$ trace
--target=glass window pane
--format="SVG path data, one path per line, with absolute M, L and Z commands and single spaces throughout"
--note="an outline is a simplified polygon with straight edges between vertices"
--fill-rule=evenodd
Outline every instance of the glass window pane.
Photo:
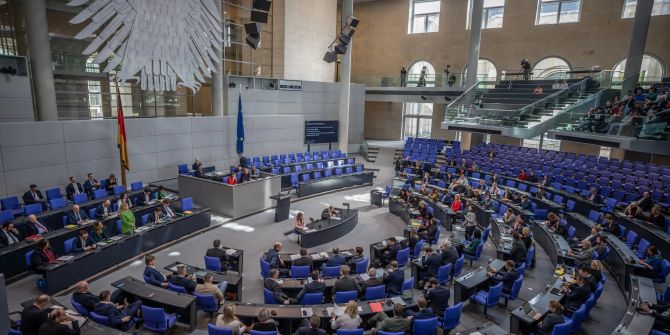
M 433 104 L 425 103 L 421 104 L 420 103 L 419 112 L 420 110 L 420 115 L 425 116 L 432 116 L 433 114 Z
M 505 4 L 505 0 L 485 0 L 484 3 L 484 8 L 497 7 L 506 5 Z
M 567 2 L 563 2 L 561 6 L 560 23 L 579 22 L 580 1 L 571 1 Z
M 422 15 L 418 16 L 414 16 L 413 25 L 413 33 L 424 33 L 425 31 L 425 23 L 426 17 Z
M 436 1 L 422 2 L 418 1 L 414 2 L 414 14 L 422 14 L 435 13 L 439 13 L 440 9 L 440 1 Z
M 431 138 L 432 119 L 425 118 L 421 118 L 420 120 L 419 118 L 419 127 L 417 137 L 424 138 Z
M 427 15 L 427 21 L 426 32 L 438 32 L 439 20 L 439 15 L 437 14 Z
M 420 104 L 414 103 L 407 103 L 406 106 L 405 115 L 418 115 L 419 113 L 419 108 Z
M 404 120 L 404 124 L 403 135 L 405 138 L 410 137 L 416 137 L 417 119 L 418 118 L 405 118 Z
M 537 22 L 539 24 L 553 24 L 557 22 L 558 11 L 559 3 L 549 3 L 547 4 L 541 4 L 541 5 Z
M 637 0 L 626 0 L 624 4 L 624 10 L 623 8 L 622 18 L 630 18 L 634 17 L 635 12 L 636 8 Z
M 503 24 L 504 7 L 499 7 L 493 8 L 487 10 L 486 14 L 486 18 L 483 22 L 483 28 L 501 28 Z
M 670 14 L 670 0 L 655 0 L 652 12 L 652 15 L 666 15 Z

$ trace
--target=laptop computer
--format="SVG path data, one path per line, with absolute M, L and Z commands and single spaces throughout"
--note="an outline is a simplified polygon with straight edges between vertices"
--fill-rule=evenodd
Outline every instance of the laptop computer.
M 407 289 L 409 290 L 404 290 L 402 293 L 402 298 L 406 300 L 414 298 L 413 297 L 413 290 L 411 289 Z
M 523 308 L 524 312 L 527 316 L 531 318 L 535 318 L 539 312 L 538 312 L 533 309 L 532 308 L 529 303 L 525 303 L 524 305 L 523 303 Z

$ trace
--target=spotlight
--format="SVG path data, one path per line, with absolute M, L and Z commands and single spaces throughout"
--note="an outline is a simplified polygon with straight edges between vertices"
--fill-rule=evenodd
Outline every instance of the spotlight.
M 347 17 L 346 24 L 348 26 L 352 26 L 350 27 L 356 28 L 359 22 L 359 20 L 352 15 L 350 15 Z
M 349 26 L 344 26 L 346 27 L 342 30 L 342 34 L 344 34 L 350 37 L 352 37 L 354 35 L 355 31 L 355 29 Z
M 343 32 L 338 35 L 338 39 L 342 44 L 347 45 L 350 43 L 351 39 L 351 37 L 347 35 Z
M 342 55 L 346 54 L 347 50 L 347 45 L 342 44 L 340 43 L 336 43 L 334 47 L 335 49 L 335 53 L 338 54 L 342 54 Z
M 423 95 L 422 94 L 420 98 L 423 100 L 427 100 L 427 97 Z
M 324 61 L 328 63 L 332 63 L 336 61 L 337 59 L 337 55 L 333 49 L 331 47 L 326 53 L 323 59 Z

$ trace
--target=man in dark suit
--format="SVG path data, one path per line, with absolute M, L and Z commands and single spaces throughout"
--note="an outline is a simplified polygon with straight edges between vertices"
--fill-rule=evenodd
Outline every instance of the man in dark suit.
M 89 291 L 88 283 L 85 281 L 81 281 L 76 284 L 76 290 L 73 294 L 72 297 L 74 301 L 80 304 L 84 307 L 89 311 L 94 311 L 95 307 L 100 301 L 99 296 L 91 293 Z
M 93 192 L 101 187 L 101 183 L 96 179 L 94 177 L 93 173 L 88 173 L 87 175 L 87 179 L 84 184 L 84 189 L 87 194 L 92 197 Z
M 525 210 L 532 210 L 532 203 L 528 198 L 528 196 L 524 194 L 524 195 L 521 196 L 520 208 L 521 207 Z
M 398 294 L 402 293 L 402 285 L 404 281 L 404 273 L 402 270 L 398 269 L 398 265 L 397 261 L 391 261 L 389 271 L 384 279 L 384 283 L 386 286 L 387 293 L 392 294 Z
M 501 270 L 492 269 L 487 274 L 496 284 L 502 281 L 503 285 L 502 291 L 508 294 L 510 293 L 515 280 L 517 279 L 519 275 L 517 270 L 515 266 L 515 262 L 511 260 L 507 260 Z
M 326 335 L 326 331 L 320 328 L 321 320 L 320 316 L 313 314 L 309 319 L 307 323 L 307 319 L 303 319 L 303 321 L 297 331 L 292 335 Z
M 333 254 L 328 260 L 322 267 L 322 269 L 326 267 L 340 266 L 344 264 L 346 262 L 346 258 L 345 257 L 340 255 L 339 252 L 339 248 L 333 248 L 332 251 Z
M 0 246 L 8 246 L 17 243 L 21 240 L 19 231 L 13 227 L 13 224 L 9 222 L 4 222 L 0 231 Z
M 435 316 L 432 309 L 428 305 L 426 299 L 422 296 L 417 299 L 417 306 L 419 309 L 418 313 L 411 310 L 406 310 L 406 315 L 411 316 L 410 325 L 410 329 L 412 329 L 415 320 L 420 320 L 432 318 Z
M 96 249 L 96 244 L 89 238 L 88 233 L 86 230 L 82 229 L 79 233 L 79 238 L 75 239 L 72 250 L 74 252 L 80 252 L 92 250 Z
M 356 268 L 356 264 L 365 260 L 364 251 L 365 250 L 361 247 L 359 246 L 355 248 L 355 253 L 352 258 L 349 259 L 349 260 L 345 263 L 351 267 L 349 268 Z
M 597 204 L 602 202 L 602 198 L 598 189 L 599 188 L 593 187 L 591 187 L 588 199 L 590 201 Z
M 393 261 L 397 260 L 397 254 L 401 249 L 395 238 L 396 237 L 390 237 L 387 241 L 387 245 L 385 250 L 382 256 L 382 264 L 384 265 L 388 264 L 392 261 Z
M 80 327 L 79 323 L 70 316 L 66 314 L 64 310 L 58 309 L 51 312 L 48 317 L 48 321 L 41 325 L 38 331 L 39 335 L 78 335 L 80 332 Z M 68 326 L 68 323 L 71 323 L 72 327 Z
M 159 223 L 167 219 L 168 218 L 164 213 L 162 209 L 162 206 L 157 206 L 156 208 L 155 206 L 153 213 L 151 213 L 148 219 L 148 222 Z
M 109 200 L 105 200 L 97 207 L 96 214 L 100 219 L 105 219 L 115 214 L 111 205 L 111 201 Z
M 295 266 L 309 266 L 311 271 L 312 268 L 313 270 L 313 260 L 310 256 L 306 255 L 308 254 L 306 249 L 305 248 L 301 248 L 299 254 L 300 252 L 300 258 L 296 259 L 297 260 L 292 261 L 292 265 Z
M 567 298 L 565 306 L 566 310 L 572 313 L 581 307 L 588 299 L 591 293 L 589 288 L 582 276 L 577 275 L 575 284 L 571 286 L 566 284 L 562 287 L 563 291 Z
M 368 273 L 367 273 L 369 278 L 362 283 L 365 288 L 379 286 L 384 284 L 383 278 L 378 278 L 376 273 L 377 271 L 375 268 L 371 267 L 368 269 Z
M 47 210 L 47 203 L 46 199 L 42 194 L 35 184 L 31 184 L 30 189 L 23 194 L 23 198 L 24 204 L 28 205 L 30 204 L 41 203 L 43 207 L 44 210 Z
M 152 285 L 160 287 L 167 287 L 168 285 L 166 277 L 172 275 L 169 273 L 165 276 L 159 271 L 155 267 L 155 256 L 151 255 L 147 255 L 145 258 L 145 264 L 146 266 L 144 272 L 144 277 L 146 282 Z
M 448 287 L 439 284 L 436 278 L 432 277 L 427 281 L 424 291 L 424 296 L 431 309 L 433 310 L 435 316 L 442 318 L 445 311 L 449 306 L 450 291 Z
M 68 222 L 71 224 L 76 225 L 84 223 L 89 219 L 87 214 L 83 211 L 80 210 L 80 206 L 76 204 L 72 206 L 72 210 L 68 215 Z
M 73 176 L 72 175 L 69 179 L 69 183 L 66 187 L 66 193 L 69 200 L 73 200 L 73 196 L 76 194 L 84 193 L 85 191 L 82 185 L 75 180 L 77 179 Z
M 227 271 L 230 267 L 228 263 L 228 256 L 225 250 L 221 248 L 221 241 L 217 239 L 216 238 L 213 242 L 213 248 L 207 249 L 206 254 L 205 256 L 210 257 L 218 258 L 220 259 L 221 267 L 224 271 Z
M 47 295 L 40 295 L 34 300 L 33 304 L 23 309 L 21 316 L 21 323 L 20 330 L 23 335 L 38 335 L 40 326 L 48 321 L 48 314 L 51 309 L 46 307 L 50 304 L 51 298 Z
M 279 253 L 282 249 L 283 248 L 281 243 L 279 242 L 275 242 L 272 249 L 269 249 L 266 253 L 265 257 L 265 261 L 269 263 L 270 264 L 270 268 L 274 269 L 276 268 L 283 267 L 284 263 L 281 259 Z
M 152 203 L 153 199 L 151 189 L 147 188 L 146 187 L 143 191 L 143 193 L 137 197 L 137 201 L 138 205 L 148 205 L 151 201 Z
M 107 290 L 101 292 L 99 296 L 100 302 L 95 307 L 94 311 L 98 314 L 108 317 L 112 326 L 122 330 L 126 330 L 130 327 L 133 316 L 139 316 L 138 313 L 141 305 L 141 301 L 136 301 L 128 305 L 123 310 L 118 308 L 116 305 L 111 302 L 111 293 Z
M 312 281 L 305 284 L 303 288 L 299 293 L 297 297 L 297 301 L 300 302 L 305 294 L 310 293 L 322 293 L 325 291 L 326 287 L 325 281 L 321 278 L 318 270 L 313 270 L 311 273 L 311 277 Z
M 452 246 L 450 241 L 445 241 L 441 246 L 441 253 L 442 265 L 445 265 L 451 263 L 453 268 L 454 264 L 455 264 L 459 257 L 458 251 L 457 250 L 455 246 Z
M 356 291 L 359 295 L 361 291 L 360 286 L 354 278 L 349 277 L 350 272 L 350 268 L 346 265 L 342 265 L 340 271 L 340 278 L 336 280 L 336 281 L 331 290 L 331 293 L 334 297 L 337 292 Z
M 420 275 L 421 279 L 425 280 L 429 277 L 437 277 L 437 275 L 439 268 L 442 264 L 442 257 L 436 253 L 435 254 L 430 246 L 425 249 L 426 253 L 422 260 L 421 264 L 423 268 Z
M 193 277 L 187 274 L 187 270 L 185 265 L 177 265 L 177 271 L 176 275 L 170 276 L 170 283 L 174 285 L 183 287 L 189 295 L 193 293 L 197 284 Z
M 30 214 L 27 219 L 25 227 L 26 231 L 28 234 L 28 236 L 37 235 L 41 235 L 46 233 L 50 231 L 49 230 L 48 227 L 44 224 L 40 222 L 34 214 Z
M 273 293 L 273 296 L 277 303 L 282 304 L 290 304 L 290 300 L 287 294 L 283 292 L 281 283 L 279 280 L 279 273 L 277 269 L 271 269 L 269 273 L 269 277 L 264 280 L 264 288 L 267 289 Z
M 516 231 L 512 233 L 513 238 L 513 242 L 512 247 L 510 251 L 511 258 L 517 263 L 521 263 L 525 261 L 527 257 L 527 250 L 525 245 L 521 237 L 520 233 Z
M 163 213 L 166 217 L 171 218 L 175 216 L 175 212 L 174 211 L 170 206 L 170 200 L 168 199 L 163 199 L 161 200 L 162 204 L 160 207 Z

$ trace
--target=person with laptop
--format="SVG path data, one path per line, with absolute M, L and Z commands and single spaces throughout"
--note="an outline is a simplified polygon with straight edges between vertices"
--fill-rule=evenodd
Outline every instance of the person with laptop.
M 547 335 L 552 334 L 554 327 L 555 326 L 564 322 L 563 311 L 563 307 L 559 302 L 555 300 L 550 300 L 548 308 L 549 312 L 538 324 L 538 329 L 541 334 Z M 541 316 L 540 312 L 537 314 Z

